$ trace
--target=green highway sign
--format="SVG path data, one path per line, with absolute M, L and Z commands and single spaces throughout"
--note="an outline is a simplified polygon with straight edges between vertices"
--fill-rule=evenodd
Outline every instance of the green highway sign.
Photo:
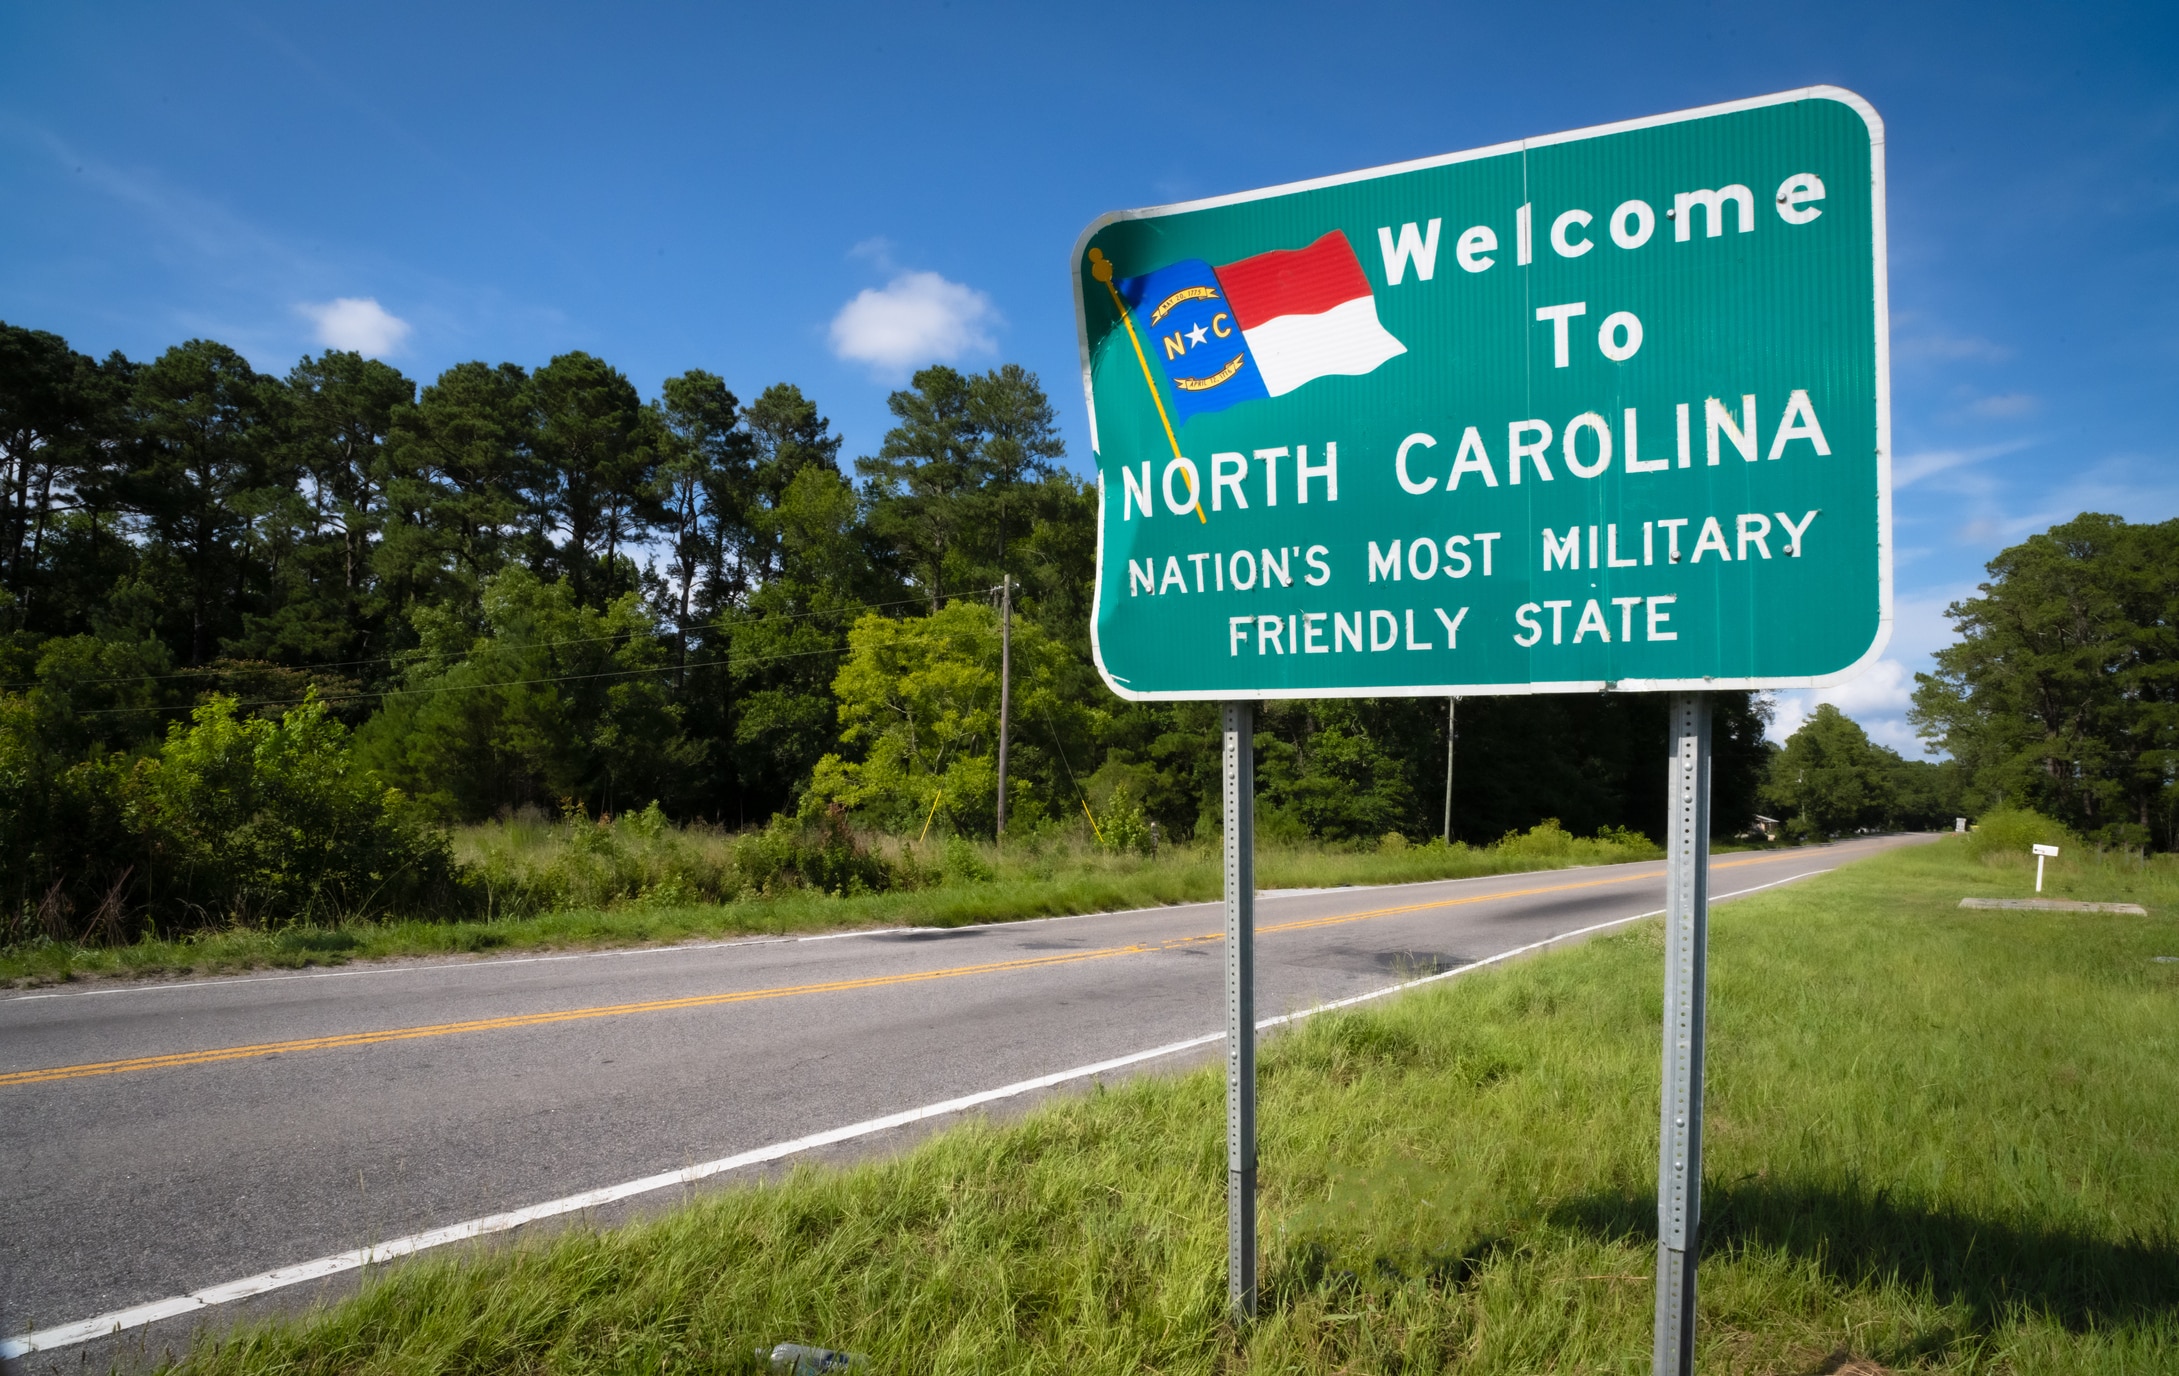
M 1099 669 L 1123 697 L 1199 699 L 1820 686 L 1843 679 L 1881 652 L 1892 624 L 1888 367 L 1882 123 L 1865 100 L 1839 88 L 1813 88 L 1202 201 L 1100 217 L 1075 248 L 1077 318 L 1101 492 L 1094 644 Z

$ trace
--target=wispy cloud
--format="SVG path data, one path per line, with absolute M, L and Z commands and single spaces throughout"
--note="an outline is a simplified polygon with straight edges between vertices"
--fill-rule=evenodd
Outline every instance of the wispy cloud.
M 1977 418 L 1992 419 L 2013 419 L 2031 414 L 2040 408 L 2040 399 L 2028 393 L 2014 392 L 1981 397 L 1969 403 L 1965 408 L 1966 413 Z
M 2014 357 L 2013 349 L 1978 336 L 1932 331 L 1894 336 L 1891 353 L 1896 362 L 1939 362 L 1962 361 L 2002 362 Z
M 2091 463 L 2070 467 L 2057 486 L 2045 493 L 2035 509 L 2016 511 L 2001 525 L 2001 533 L 2013 540 L 2090 511 L 2107 512 L 2131 521 L 2162 521 L 2179 514 L 2179 481 L 2174 480 L 2170 458 L 2148 454 L 2122 453 Z
M 311 81 L 323 95 L 353 111 L 404 146 L 413 155 L 429 162 L 442 173 L 455 174 L 459 170 L 435 147 L 422 138 L 377 101 L 366 97 L 362 90 L 335 76 L 327 67 L 313 58 L 304 48 L 256 16 L 236 11 L 223 16 L 231 25 L 268 46 Z
M 2038 442 L 2035 437 L 2021 437 L 1998 443 L 1974 447 L 1923 451 L 1896 457 L 1893 464 L 1893 486 L 1895 491 L 1909 487 L 1940 474 L 1981 464 L 1989 460 L 2024 449 Z
M 397 351 L 413 330 L 409 323 L 385 310 L 376 299 L 342 297 L 326 303 L 299 303 L 297 310 L 315 323 L 317 343 L 332 349 L 348 350 L 380 359 Z
M 899 273 L 885 287 L 864 289 L 842 307 L 830 325 L 832 348 L 841 359 L 868 365 L 882 375 L 895 378 L 918 364 L 954 361 L 970 353 L 989 353 L 997 347 L 990 330 L 1002 321 L 994 305 L 985 293 L 925 270 Z
M 1916 499 L 1920 514 L 1901 513 L 1902 525 L 1932 524 L 1944 527 L 1954 543 L 1986 552 L 1982 557 L 2086 512 L 2104 512 L 2131 521 L 2162 521 L 2179 514 L 2179 487 L 2168 458 L 2127 452 L 2089 462 L 2072 456 L 2062 465 L 2009 475 L 1968 464 L 1942 463 L 1952 450 L 1915 458 L 1932 466 L 1921 475 L 1932 495 Z
M 857 243 L 850 248 L 847 255 L 851 259 L 869 262 L 881 273 L 893 273 L 897 271 L 892 242 L 886 236 L 874 236 Z
M 9 132 L 28 136 L 57 167 L 70 170 L 89 187 L 134 211 L 172 252 L 178 251 L 201 259 L 254 267 L 255 272 L 297 270 L 303 261 L 288 245 L 232 212 L 216 200 L 172 184 L 148 169 L 119 167 L 100 160 L 42 128 L 26 129 L 19 125 Z
M 510 299 L 501 291 L 474 281 L 446 279 L 368 248 L 325 247 L 269 228 L 221 199 L 146 166 L 108 161 L 43 127 L 0 110 L 0 139 L 36 154 L 68 177 L 69 193 L 100 199 L 97 213 L 124 235 L 129 251 L 164 265 L 175 288 L 134 308 L 132 327 L 156 321 L 151 346 L 193 336 L 215 338 L 236 347 L 259 368 L 284 371 L 305 348 L 330 347 L 411 359 L 447 343 L 494 331 L 535 341 L 540 352 L 579 341 L 579 330 L 559 307 Z M 397 315 L 360 287 L 399 296 L 403 308 Z

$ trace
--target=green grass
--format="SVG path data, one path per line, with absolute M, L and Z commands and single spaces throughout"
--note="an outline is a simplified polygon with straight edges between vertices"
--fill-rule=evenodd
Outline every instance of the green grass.
M 749 1369 L 752 1348 L 792 1339 L 866 1352 L 883 1372 L 1642 1372 L 1649 1362 L 1661 994 L 1661 936 L 1654 922 L 1572 951 L 1443 983 L 1367 1011 L 1320 1017 L 1266 1043 L 1261 1076 L 1264 1313 L 1245 1331 L 1224 1321 L 1222 1091 L 1216 1070 L 1146 1080 L 1053 1103 L 1010 1125 L 966 1124 L 892 1160 L 723 1191 L 652 1221 L 405 1264 L 337 1306 L 207 1340 L 182 1365 L 200 1373 L 723 1372 Z M 1699 1366 L 1705 1372 L 1816 1373 L 1848 1353 L 1898 1368 L 1991 1374 L 2179 1370 L 2179 964 L 2179 924 L 2166 916 L 1961 912 L 1960 896 L 2020 892 L 2015 868 L 1977 864 L 1944 840 L 1721 907 L 1714 918 Z M 2073 865 L 2068 897 L 2171 896 L 2171 870 Z
M 915 845 L 880 837 L 878 845 L 937 882 L 887 893 L 836 896 L 805 889 L 750 893 L 720 903 L 690 896 L 731 890 L 733 835 L 703 828 L 644 830 L 593 823 L 516 823 L 464 828 L 455 834 L 456 856 L 486 883 L 496 907 L 516 913 L 473 921 L 382 921 L 268 930 L 240 926 L 116 947 L 42 941 L 0 947 L 0 984 L 46 984 L 90 976 L 151 977 L 338 964 L 360 959 L 656 943 L 870 926 L 950 926 L 1211 900 L 1220 893 L 1219 857 L 1206 845 L 1167 847 L 1155 856 L 1109 851 L 1065 835 L 999 849 L 955 840 Z M 1401 883 L 1653 858 L 1662 853 L 1637 835 L 1623 841 L 1575 838 L 1551 824 L 1486 847 L 1396 844 L 1367 851 L 1291 843 L 1259 846 L 1258 881 L 1265 888 Z

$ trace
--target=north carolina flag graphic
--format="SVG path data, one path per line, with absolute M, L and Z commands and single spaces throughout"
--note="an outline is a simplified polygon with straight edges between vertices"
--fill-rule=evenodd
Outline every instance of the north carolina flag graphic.
M 1303 249 L 1268 252 L 1216 267 L 1202 260 L 1185 260 L 1114 285 L 1138 327 L 1141 345 L 1160 363 L 1174 391 L 1174 424 L 1245 401 L 1284 395 L 1321 376 L 1366 374 L 1407 349 L 1381 326 L 1369 282 L 1345 234 L 1333 230 Z

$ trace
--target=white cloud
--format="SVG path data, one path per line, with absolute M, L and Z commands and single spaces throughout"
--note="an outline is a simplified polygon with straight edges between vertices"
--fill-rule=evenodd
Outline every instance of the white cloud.
M 1848 681 L 1817 693 L 1819 701 L 1828 701 L 1850 716 L 1860 719 L 1888 715 L 1903 715 L 1911 704 L 1913 681 L 1910 672 L 1897 658 L 1885 657 L 1875 662 L 1863 673 Z
M 1971 584 L 1932 588 L 1895 597 L 1893 632 L 1886 654 L 1854 678 L 1826 689 L 1778 691 L 1774 696 L 1774 715 L 1767 736 L 1781 744 L 1823 703 L 1830 703 L 1864 727 L 1872 739 L 1910 758 L 1919 758 L 1930 745 L 1918 737 L 1906 714 L 1912 702 L 1915 671 L 1928 668 L 1931 654 L 1955 640 L 1955 628 L 1943 612 L 1950 604 L 1976 594 Z
M 1887 655 L 1915 667 L 1921 667 L 1936 651 L 1952 644 L 1957 638 L 1956 628 L 1945 612 L 1950 605 L 1979 595 L 1976 583 L 1962 582 L 1895 595 L 1892 639 L 1887 646 Z
M 410 324 L 387 311 L 373 298 L 344 298 L 325 303 L 301 303 L 297 309 L 315 323 L 317 341 L 327 348 L 352 351 L 374 357 L 382 357 L 397 350 L 412 331 Z
M 1778 692 L 1774 699 L 1774 717 L 1766 735 L 1781 744 L 1805 723 L 1819 704 L 1830 703 L 1862 725 L 1872 738 L 1912 757 L 1920 755 L 1922 747 L 1905 717 L 1914 687 L 1912 672 L 1899 660 L 1888 656 L 1878 660 L 1850 681 L 1826 689 Z
M 883 288 L 865 289 L 846 304 L 833 319 L 830 332 L 834 353 L 843 359 L 867 364 L 883 374 L 898 375 L 919 364 L 953 361 L 970 352 L 990 352 L 997 346 L 988 329 L 1001 321 L 995 306 L 983 292 L 925 270 L 901 273 Z

